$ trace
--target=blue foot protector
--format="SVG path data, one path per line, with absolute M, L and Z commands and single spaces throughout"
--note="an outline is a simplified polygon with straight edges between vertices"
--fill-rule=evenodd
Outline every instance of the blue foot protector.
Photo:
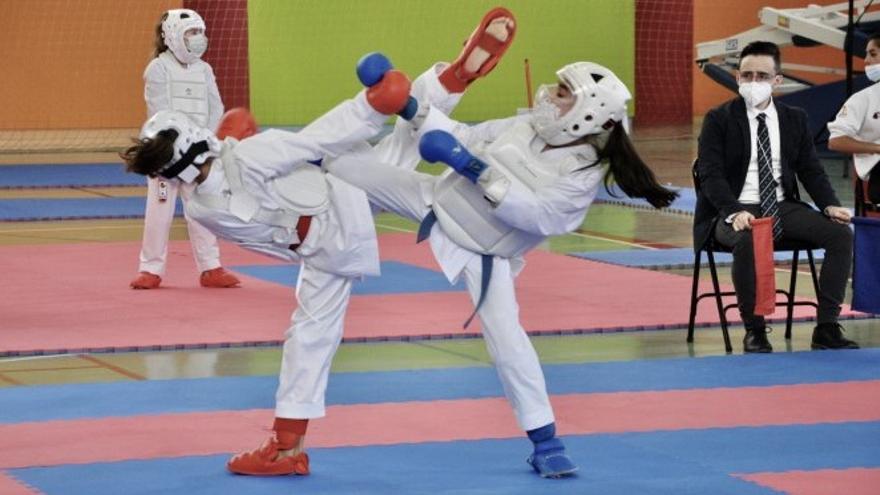
M 565 448 L 561 440 L 555 437 L 555 423 L 551 423 L 543 427 L 527 432 L 535 447 L 533 454 L 528 457 L 527 461 L 542 478 L 559 478 L 571 475 L 579 469 L 566 453 Z

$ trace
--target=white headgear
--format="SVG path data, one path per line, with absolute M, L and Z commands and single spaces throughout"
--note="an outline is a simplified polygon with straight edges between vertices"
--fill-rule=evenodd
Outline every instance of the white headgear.
M 162 31 L 164 42 L 179 61 L 185 64 L 190 64 L 200 58 L 207 46 L 207 44 L 200 50 L 191 49 L 187 44 L 184 36 L 187 30 L 194 28 L 206 29 L 205 23 L 201 16 L 193 10 L 189 9 L 173 9 L 168 11 L 165 19 L 162 23 Z
M 169 179 L 176 177 L 185 182 L 190 183 L 199 175 L 198 165 L 203 165 L 208 158 L 219 156 L 222 144 L 212 132 L 195 124 L 187 115 L 177 111 L 163 110 L 158 112 L 143 125 L 140 134 L 141 139 L 154 139 L 162 131 L 172 129 L 177 131 L 178 135 L 173 144 L 174 153 L 171 161 L 165 164 L 159 169 L 158 174 Z
M 536 132 L 550 145 L 562 145 L 570 143 L 586 135 L 600 133 L 604 130 L 609 130 L 618 122 L 624 121 L 626 117 L 626 102 L 632 98 L 631 93 L 613 72 L 603 66 L 590 62 L 577 62 L 566 66 L 556 72 L 559 80 L 566 83 L 575 98 L 574 106 L 564 115 L 560 117 L 558 109 L 550 100 L 550 91 L 553 86 L 541 86 L 536 95 L 536 102 L 531 121 Z

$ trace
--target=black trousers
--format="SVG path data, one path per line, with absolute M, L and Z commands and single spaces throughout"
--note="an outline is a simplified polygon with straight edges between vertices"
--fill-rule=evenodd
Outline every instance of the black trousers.
M 853 248 L 853 234 L 849 227 L 832 221 L 823 214 L 800 202 L 787 200 L 779 203 L 779 212 L 783 231 L 781 241 L 792 240 L 811 242 L 826 250 L 820 274 L 817 319 L 818 323 L 836 323 L 839 316 L 851 267 Z M 731 224 L 726 223 L 724 219 L 718 219 L 714 234 L 717 242 L 732 249 L 733 255 L 732 275 L 740 313 L 747 329 L 765 325 L 763 316 L 754 315 L 755 301 L 755 291 L 754 253 L 751 230 L 735 232 Z M 747 205 L 747 210 L 759 218 L 760 210 L 758 205 Z

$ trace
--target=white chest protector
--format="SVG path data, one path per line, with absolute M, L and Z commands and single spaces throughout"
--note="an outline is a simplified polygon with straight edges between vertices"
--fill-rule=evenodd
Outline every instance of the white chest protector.
M 223 166 L 229 189 L 221 194 L 214 194 L 194 193 L 191 199 L 211 209 L 226 211 L 244 222 L 255 222 L 276 227 L 295 230 L 300 216 L 315 216 L 329 208 L 329 195 L 327 183 L 322 171 L 318 167 L 308 166 L 297 168 L 291 173 L 270 181 L 266 186 L 280 205 L 280 209 L 271 209 L 263 207 L 244 186 L 240 165 L 232 151 L 237 142 L 228 137 L 224 144 L 219 163 Z
M 434 202 L 432 206 L 438 222 L 449 237 L 461 246 L 478 253 L 495 255 L 510 258 L 522 255 L 543 241 L 545 236 L 520 230 L 500 220 L 493 214 L 491 205 L 485 197 L 481 188 L 457 173 L 448 173 L 437 182 L 434 191 Z M 571 172 L 579 165 L 574 155 L 561 160 L 542 160 L 529 146 L 536 134 L 529 122 L 518 122 L 487 147 L 480 155 L 494 170 L 503 174 L 512 182 L 518 183 L 532 191 L 552 183 L 561 176 Z
M 201 126 L 207 126 L 208 122 L 209 110 L 207 80 L 207 65 L 199 60 L 187 67 L 183 67 L 169 50 L 159 54 L 159 58 L 168 71 L 168 92 L 171 109 L 185 113 L 195 122 Z

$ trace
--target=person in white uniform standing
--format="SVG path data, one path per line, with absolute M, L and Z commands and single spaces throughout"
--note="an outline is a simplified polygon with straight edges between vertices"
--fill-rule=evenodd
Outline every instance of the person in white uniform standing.
M 874 84 L 854 94 L 844 103 L 835 120 L 828 124 L 830 135 L 827 147 L 832 150 L 853 155 L 856 172 L 860 178 L 869 184 L 869 200 L 875 204 L 880 204 L 880 167 L 876 167 L 880 159 L 880 84 Z M 880 82 L 880 34 L 876 34 L 869 39 L 866 47 L 865 74 L 872 83 Z
M 302 448 L 309 419 L 325 415 L 324 398 L 331 362 L 343 334 L 343 323 L 353 281 L 365 275 L 379 275 L 378 245 L 370 208 L 365 193 L 322 171 L 320 162 L 357 146 L 370 148 L 366 141 L 380 132 L 388 115 L 400 112 L 411 117 L 410 81 L 404 74 L 393 69 L 385 57 L 374 53 L 360 62 L 358 74 L 368 87 L 351 100 L 347 100 L 297 133 L 271 129 L 239 141 L 229 138 L 222 142 L 209 130 L 177 111 L 160 111 L 144 124 L 138 142 L 121 154 L 130 172 L 189 184 L 193 191 L 185 206 L 188 215 L 219 236 L 250 249 L 284 260 L 301 262 L 296 292 L 298 303 L 285 337 L 272 436 L 262 447 L 230 458 L 228 469 L 234 473 L 254 475 L 309 474 L 309 459 Z
M 329 173 L 365 191 L 371 202 L 381 208 L 420 222 L 419 241 L 428 237 L 435 257 L 451 284 L 463 277 L 475 307 L 472 317 L 479 316 L 488 349 L 518 423 L 535 446 L 527 461 L 540 476 L 551 478 L 567 476 L 578 470 L 556 433 L 555 420 L 538 357 L 520 321 L 513 280 L 524 266 L 523 256 L 549 236 L 575 231 L 582 223 L 601 183 L 613 176 L 618 186 L 629 196 L 644 198 L 657 209 L 668 206 L 678 194 L 662 187 L 634 149 L 626 130 L 626 103 L 631 93 L 612 71 L 595 63 L 577 62 L 558 70 L 559 84 L 539 88 L 536 108 L 529 114 L 470 126 L 453 121 L 446 114 L 459 99 L 452 87 L 442 84 L 443 64 L 436 67 L 422 85 L 413 84 L 418 106 L 408 133 L 401 131 L 394 138 L 398 148 L 404 148 L 406 136 L 417 145 L 422 157 L 430 162 L 444 162 L 453 169 L 438 177 L 407 170 L 409 164 L 381 163 L 389 157 L 382 142 L 373 150 L 344 155 L 324 164 Z
M 212 67 L 201 59 L 208 46 L 204 21 L 195 11 L 188 9 L 172 9 L 163 14 L 156 28 L 155 55 L 144 72 L 146 102 L 148 118 L 163 110 L 176 110 L 186 115 L 199 126 L 216 129 L 224 110 Z M 148 178 L 144 231 L 139 260 L 139 273 L 129 285 L 135 289 L 153 289 L 159 287 L 166 268 L 168 242 L 178 193 L 183 201 L 187 201 L 188 191 L 180 188 L 180 182 L 159 178 Z M 208 230 L 186 215 L 187 228 L 202 286 L 212 288 L 237 287 L 241 282 L 232 274 L 221 267 L 218 239 Z

